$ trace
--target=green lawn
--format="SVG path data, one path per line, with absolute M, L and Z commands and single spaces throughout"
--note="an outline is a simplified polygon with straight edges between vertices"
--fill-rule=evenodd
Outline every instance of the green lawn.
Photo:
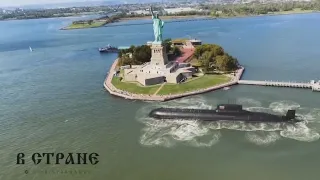
M 137 83 L 121 82 L 119 78 L 117 77 L 113 77 L 112 82 L 113 85 L 117 88 L 121 90 L 122 90 L 133 93 L 138 94 L 148 94 L 152 95 L 157 91 L 160 86 L 160 85 L 149 86 L 145 87 L 141 86 Z
M 182 93 L 186 92 L 205 88 L 224 83 L 230 81 L 230 78 L 224 75 L 205 75 L 200 77 L 191 79 L 181 84 L 165 84 L 158 93 L 157 95 L 164 95 Z M 147 94 L 152 95 L 158 90 L 161 85 L 157 85 L 144 87 L 140 85 L 137 83 L 125 82 L 121 82 L 119 78 L 120 77 L 113 77 L 112 82 L 113 85 L 118 89 L 137 94 Z
M 164 85 L 160 91 L 159 90 L 158 95 L 174 94 L 186 92 L 210 87 L 218 84 L 222 84 L 227 82 L 230 81 L 230 78 L 224 75 L 204 75 L 204 76 L 194 79 L 192 79 L 184 83 L 176 85 L 177 84 L 168 84 Z
M 106 23 L 107 22 L 98 21 L 94 21 L 93 23 L 89 25 L 88 23 L 84 24 L 72 24 L 66 27 L 65 29 L 78 29 L 91 28 L 104 26 Z

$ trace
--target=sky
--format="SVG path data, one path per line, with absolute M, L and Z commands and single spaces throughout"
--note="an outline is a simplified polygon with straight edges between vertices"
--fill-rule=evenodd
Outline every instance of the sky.
M 0 6 L 18 6 L 34 4 L 47 4 L 64 3 L 80 2 L 91 1 L 98 1 L 96 0 L 0 0 Z M 108 0 L 101 0 L 104 1 L 110 1 Z

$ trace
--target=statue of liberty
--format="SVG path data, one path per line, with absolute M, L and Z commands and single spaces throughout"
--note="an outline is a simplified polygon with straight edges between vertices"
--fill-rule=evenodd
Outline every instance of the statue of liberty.
M 158 14 L 154 14 L 153 9 L 152 11 L 152 7 L 150 7 L 150 9 L 152 16 L 153 23 L 153 27 L 155 39 L 154 43 L 155 42 L 162 42 L 162 37 L 164 22 L 159 18 Z

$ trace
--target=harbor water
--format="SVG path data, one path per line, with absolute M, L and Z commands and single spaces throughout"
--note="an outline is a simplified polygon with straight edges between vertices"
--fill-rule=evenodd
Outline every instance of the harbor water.
M 74 18 L 58 18 L 52 19 L 5 21 L 0 22 L 0 165 L 0 180 L 74 180 L 104 179 L 135 180 L 175 180 L 179 179 L 190 180 L 232 179 L 255 180 L 299 180 L 303 179 L 318 180 L 320 175 L 319 169 L 320 161 L 320 93 L 305 89 L 283 88 L 237 85 L 228 90 L 220 90 L 204 94 L 166 102 L 151 102 L 131 101 L 112 96 L 103 89 L 103 82 L 110 66 L 118 54 L 100 54 L 97 48 L 109 45 L 120 46 L 141 45 L 153 39 L 152 24 L 64 31 L 58 29 L 71 23 Z M 167 23 L 164 28 L 164 38 L 186 38 L 190 37 L 200 39 L 205 43 L 215 43 L 221 45 L 228 53 L 237 58 L 246 69 L 243 79 L 252 80 L 307 81 L 320 79 L 320 40 L 320 13 L 307 14 L 221 19 L 210 21 L 192 21 L 185 23 Z M 239 102 L 248 110 L 283 114 L 289 109 L 294 109 L 306 121 L 296 124 L 270 124 L 264 123 L 252 124 L 223 122 L 207 123 L 184 121 L 157 121 L 146 117 L 150 110 L 157 107 L 215 108 L 218 103 Z M 16 165 L 17 153 L 25 153 L 27 159 L 34 153 L 51 153 L 99 153 L 99 161 L 98 165 L 33 164 L 29 161 L 23 165 Z M 87 174 L 67 173 L 57 173 L 61 170 L 87 171 Z M 145 22 L 151 20 L 138 20 L 134 23 Z M 30 53 L 29 46 L 34 50 Z

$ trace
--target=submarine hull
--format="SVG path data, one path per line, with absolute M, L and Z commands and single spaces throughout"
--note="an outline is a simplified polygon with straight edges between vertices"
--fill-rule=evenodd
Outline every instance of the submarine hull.
M 177 119 L 190 120 L 213 121 L 232 121 L 255 122 L 290 122 L 294 121 L 293 118 L 288 118 L 284 116 L 279 116 L 271 114 L 259 112 L 251 112 L 242 110 L 241 112 L 216 112 L 216 110 L 196 109 L 188 109 L 166 108 L 159 108 L 152 110 L 149 114 L 149 116 L 156 119 Z

